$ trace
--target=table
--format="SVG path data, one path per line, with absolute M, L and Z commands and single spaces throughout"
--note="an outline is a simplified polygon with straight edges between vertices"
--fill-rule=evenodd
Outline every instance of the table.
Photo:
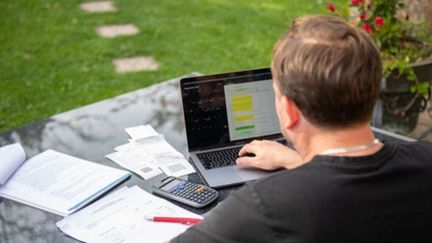
M 20 128 L 5 132 L 0 134 L 0 146 L 17 142 L 21 143 L 30 157 L 47 149 L 53 149 L 76 157 L 119 168 L 116 164 L 103 157 L 112 152 L 114 147 L 128 142 L 128 137 L 123 128 L 145 124 L 150 124 L 160 133 L 164 135 L 167 141 L 186 156 L 188 157 L 186 136 L 181 107 L 181 98 L 179 88 L 179 77 L 156 85 L 56 115 L 48 119 L 36 122 Z M 63 233 L 54 224 L 63 217 L 5 199 L 0 205 L 0 242 L 77 242 Z M 162 179 L 163 175 L 145 181 L 133 175 L 130 179 L 119 186 L 125 185 L 129 186 L 136 185 L 147 191 L 151 191 L 151 185 Z M 232 188 L 219 190 L 220 197 L 217 202 L 202 210 L 195 210 L 186 206 L 183 207 L 201 214 L 206 212 L 227 197 Z M 382 140 L 391 139 L 399 139 L 406 140 L 406 138 L 393 135 L 375 128 L 376 135 Z M 191 174 L 187 179 L 196 182 L 202 182 L 197 174 Z
M 21 142 L 29 158 L 47 149 L 53 149 L 73 156 L 113 167 L 121 168 L 103 156 L 112 152 L 114 147 L 128 142 L 128 137 L 123 128 L 145 124 L 151 124 L 159 133 L 164 134 L 166 140 L 178 150 L 187 156 L 187 145 L 181 107 L 181 100 L 179 88 L 179 78 L 163 82 L 163 83 L 129 93 L 70 111 L 56 115 L 48 119 L 33 123 L 29 125 L 0 134 L 0 146 L 17 142 Z M 0 242 L 76 242 L 62 233 L 54 224 L 63 217 L 5 199 L 0 205 Z M 120 185 L 138 185 L 146 191 L 151 191 L 151 185 L 163 178 L 163 175 L 145 181 L 133 175 L 128 181 Z M 218 203 L 216 202 L 202 210 L 187 209 L 203 214 Z M 188 179 L 200 183 L 200 178 L 194 173 Z M 222 190 L 219 201 L 223 200 L 230 190 Z

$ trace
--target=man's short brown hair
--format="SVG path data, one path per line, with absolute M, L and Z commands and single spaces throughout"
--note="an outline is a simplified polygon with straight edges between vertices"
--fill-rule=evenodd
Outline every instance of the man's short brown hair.
M 369 121 L 371 117 L 375 103 L 378 97 L 382 73 L 381 60 L 379 52 L 370 36 L 362 30 L 352 27 L 340 18 L 332 16 L 311 16 L 298 19 L 294 21 L 288 33 L 282 37 L 274 47 L 272 61 L 272 71 L 273 77 L 282 93 L 294 101 L 306 119 L 318 126 L 332 128 L 346 127 Z

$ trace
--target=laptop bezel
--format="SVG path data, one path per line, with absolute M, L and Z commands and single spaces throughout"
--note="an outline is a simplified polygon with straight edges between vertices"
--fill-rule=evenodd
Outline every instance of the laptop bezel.
M 185 130 L 187 139 L 188 149 L 191 152 L 193 152 L 223 148 L 242 145 L 250 142 L 256 139 L 263 140 L 263 139 L 274 140 L 280 139 L 284 136 L 280 133 L 270 134 L 272 135 L 261 136 L 239 140 L 220 143 L 212 145 L 195 147 L 190 147 L 189 144 L 190 136 L 188 133 L 188 124 L 186 121 L 184 101 L 184 88 L 185 84 L 196 82 L 200 82 L 208 80 L 211 81 L 217 81 L 223 79 L 232 79 L 238 77 L 238 78 L 263 74 L 270 75 L 270 79 L 272 79 L 270 68 L 260 68 L 258 69 L 244 70 L 240 71 L 220 73 L 214 74 L 183 78 L 180 80 L 180 84 L 182 108 L 183 121 L 185 125 Z M 266 78 L 262 80 L 267 80 Z

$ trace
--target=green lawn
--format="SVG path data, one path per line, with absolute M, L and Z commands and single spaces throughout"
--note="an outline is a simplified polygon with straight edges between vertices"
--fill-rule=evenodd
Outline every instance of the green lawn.
M 194 71 L 205 73 L 211 73 L 268 66 L 272 47 L 279 36 L 285 31 L 288 24 L 295 17 L 306 14 L 325 13 L 325 2 L 318 0 L 159 0 L 120 0 L 114 1 L 118 11 L 113 13 L 91 14 L 81 12 L 78 0 L 1 0 L 0 8 L 0 131 L 12 128 L 46 118 L 58 113 L 144 87 L 154 83 Z M 160 69 L 156 71 L 142 72 L 127 74 L 115 74 L 111 59 L 137 55 L 152 55 L 160 64 Z M 101 25 L 133 23 L 140 28 L 140 33 L 134 36 L 111 39 L 102 39 L 96 35 L 95 28 Z

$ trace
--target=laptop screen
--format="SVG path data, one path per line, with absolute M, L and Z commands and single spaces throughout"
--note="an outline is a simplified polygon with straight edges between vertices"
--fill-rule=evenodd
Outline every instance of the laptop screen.
M 280 136 L 280 129 L 275 109 L 274 92 L 272 86 L 272 80 L 269 68 L 254 70 L 187 78 L 181 80 L 181 88 L 184 114 L 188 144 L 190 150 L 214 147 L 233 144 L 242 143 L 253 139 L 276 136 Z

